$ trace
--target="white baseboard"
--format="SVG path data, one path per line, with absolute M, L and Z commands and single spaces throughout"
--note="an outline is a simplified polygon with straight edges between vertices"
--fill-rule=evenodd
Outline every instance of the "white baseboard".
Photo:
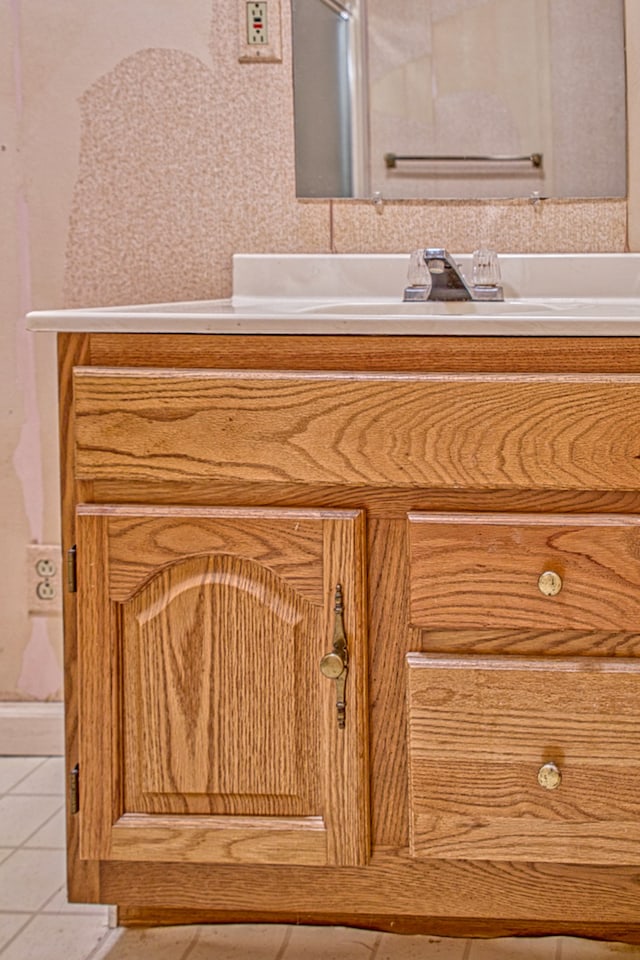
M 0 702 L 0 755 L 35 756 L 45 756 L 62 755 L 64 751 L 64 705 L 60 702 Z

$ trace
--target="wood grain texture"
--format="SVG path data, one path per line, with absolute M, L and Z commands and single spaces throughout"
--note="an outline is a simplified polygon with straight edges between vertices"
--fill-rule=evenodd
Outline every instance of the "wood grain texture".
M 411 853 L 416 858 L 450 857 L 471 860 L 548 861 L 591 864 L 640 863 L 640 710 L 637 694 L 640 664 L 632 660 L 543 659 L 435 656 L 415 653 L 408 656 Z M 550 792 L 537 785 L 539 767 L 553 760 L 560 770 L 563 782 Z
M 310 869 L 288 867 L 246 866 L 213 867 L 204 865 L 107 863 L 101 868 L 102 892 L 109 902 L 138 905 L 142 889 L 148 906 L 199 909 L 210 907 L 214 890 L 216 908 L 222 910 L 246 910 L 248 902 L 256 912 L 280 911 L 285 903 L 291 912 L 322 912 L 328 917 L 345 913 L 345 904 L 353 914 L 434 918 L 460 918 L 477 922 L 507 918 L 512 921 L 544 921 L 547 932 L 553 932 L 558 924 L 592 924 L 603 921 L 638 927 L 638 867 L 594 867 L 552 863 L 548 864 L 442 860 L 419 861 L 405 858 L 396 851 L 376 851 L 366 869 L 346 867 L 340 870 L 338 883 L 335 868 L 321 867 Z
M 640 377 L 636 375 L 469 375 L 332 373 L 280 374 L 271 372 L 148 370 L 76 368 L 74 378 L 76 413 L 75 471 L 78 479 L 211 480 L 336 483 L 354 485 L 548 489 L 627 490 L 640 486 Z
M 75 513 L 76 487 L 73 474 L 73 449 L 74 411 L 72 389 L 72 370 L 75 365 L 85 365 L 89 360 L 89 338 L 85 335 L 59 334 L 58 339 L 58 385 L 59 407 L 60 464 L 61 522 L 61 538 L 63 558 L 76 541 L 75 530 Z M 70 773 L 79 762 L 80 738 L 78 719 L 79 700 L 78 659 L 78 635 L 76 613 L 76 595 L 64 589 L 63 596 L 64 641 L 65 747 L 65 782 L 69 783 Z M 80 835 L 80 818 L 71 813 L 67 803 L 66 818 L 67 865 L 67 894 L 71 901 L 99 901 L 99 874 L 96 862 L 82 861 L 79 857 Z
M 366 534 L 366 516 L 362 513 L 352 520 L 337 520 L 324 523 L 324 551 L 325 611 L 326 622 L 335 626 L 335 591 L 338 584 L 342 586 L 345 630 L 348 650 L 348 673 L 345 694 L 346 706 L 345 727 L 340 729 L 337 722 L 336 695 L 333 682 L 323 678 L 323 698 L 321 724 L 326 734 L 320 767 L 328 819 L 330 810 L 332 827 L 327 836 L 328 862 L 338 865 L 367 865 L 370 856 L 369 727 L 368 676 L 368 632 Z M 326 652 L 333 648 L 327 643 Z
M 113 600 L 123 600 L 129 597 L 145 579 L 160 568 L 185 557 L 215 553 L 241 557 L 248 556 L 272 571 L 312 602 L 322 604 L 324 596 L 321 561 L 323 548 L 322 519 L 326 513 L 321 510 L 292 510 L 288 516 L 285 510 L 253 509 L 213 509 L 172 507 L 169 513 L 158 506 L 126 508 L 118 507 L 88 508 L 91 514 L 101 513 L 113 518 L 109 525 L 110 579 L 110 594 Z M 79 505 L 78 514 L 82 515 L 83 507 Z
M 73 543 L 73 503 L 81 501 L 106 513 L 147 504 L 146 520 L 176 506 L 366 509 L 369 518 L 370 716 L 372 853 L 365 867 L 306 866 L 154 861 L 149 842 L 149 861 L 80 861 L 74 844 L 79 817 L 72 818 L 69 855 L 72 899 L 126 904 L 139 920 L 167 917 L 259 921 L 364 922 L 425 932 L 432 923 L 461 935 L 564 932 L 621 939 L 638 938 L 638 866 L 409 858 L 408 854 L 407 749 L 404 662 L 406 651 L 456 652 L 462 656 L 496 654 L 496 658 L 540 654 L 552 659 L 638 656 L 638 635 L 635 630 L 533 627 L 409 627 L 407 512 L 424 512 L 640 514 L 640 488 L 635 473 L 613 489 L 593 486 L 602 475 L 601 448 L 607 456 L 638 439 L 635 426 L 567 467 L 583 471 L 584 482 L 537 476 L 512 478 L 493 489 L 467 480 L 453 487 L 449 473 L 443 483 L 435 471 L 423 479 L 345 482 L 315 475 L 311 467 L 303 479 L 193 476 L 179 464 L 176 477 L 155 470 L 145 477 L 112 470 L 107 479 L 75 478 L 71 367 L 162 368 L 193 372 L 256 369 L 282 372 L 318 370 L 451 374 L 571 374 L 640 373 L 640 339 L 594 338 L 225 337 L 61 334 L 61 431 L 63 450 L 64 529 Z M 626 778 L 625 765 L 605 766 L 597 757 L 593 766 L 572 764 L 570 801 L 558 796 L 542 810 L 533 790 L 514 792 L 530 761 L 514 759 L 510 776 L 498 776 L 499 806 L 509 813 L 535 812 L 545 822 L 561 824 L 574 813 L 598 817 L 603 810 L 622 824 L 634 808 L 635 777 Z M 77 755 L 75 631 L 71 621 L 66 636 L 69 760 Z M 486 453 L 472 422 L 467 433 L 453 436 L 450 450 L 466 470 L 477 466 L 465 455 L 469 448 Z M 612 785 L 611 796 L 589 792 L 589 778 L 603 768 Z M 369 432 L 362 425 L 363 448 L 356 433 L 355 457 L 372 456 Z M 543 420 L 535 436 L 542 460 L 549 454 Z M 180 561 L 169 557 L 160 538 L 159 571 Z M 124 792 L 117 763 L 111 779 L 116 800 Z M 582 438 L 574 436 L 575 416 L 566 436 L 580 455 Z M 305 537 L 300 572 L 313 565 Z M 122 544 L 131 534 L 131 512 L 123 516 Z M 114 650 L 110 669 L 119 677 L 124 666 Z M 458 796 L 463 789 L 450 764 L 447 772 Z M 445 429 L 430 439 L 432 452 L 448 436 Z M 475 780 L 485 762 L 465 761 Z M 507 469 L 516 446 L 511 433 Z M 318 680 L 321 697 L 332 684 Z M 494 812 L 491 797 L 485 797 L 487 810 Z M 75 603 L 72 597 L 66 605 L 73 616 Z M 319 459 L 320 448 L 311 450 L 309 457 Z M 112 634 L 122 626 L 112 620 Z M 323 706 L 331 713 L 331 696 Z
M 451 514 L 447 515 L 413 513 L 409 515 L 409 536 L 411 560 L 411 620 L 415 625 L 498 628 L 536 627 L 631 631 L 640 625 L 640 516 L 488 515 Z M 562 577 L 562 589 L 557 596 L 545 596 L 538 587 L 538 577 L 545 571 L 552 571 Z
M 98 502 L 119 504 L 212 505 L 216 506 L 305 508 L 310 504 L 327 508 L 348 509 L 366 509 L 369 518 L 405 520 L 407 512 L 418 511 L 516 512 L 593 513 L 640 513 L 640 491 L 484 490 L 473 488 L 450 490 L 428 487 L 408 488 L 334 485 L 315 483 L 224 482 L 220 481 L 161 482 L 113 480 L 92 482 L 93 495 Z
M 445 629 L 417 630 L 413 650 L 422 652 L 443 653 L 488 654 L 559 657 L 585 656 L 624 657 L 640 657 L 640 633 L 579 630 L 541 630 L 505 628 L 501 630 L 483 629 Z
M 146 818 L 126 814 L 113 828 L 111 854 L 112 859 L 124 861 L 195 863 L 235 863 L 304 864 L 310 866 L 319 866 L 327 863 L 327 830 L 321 818 L 280 819 L 251 817 L 243 819 L 230 817 L 170 818 L 154 817 L 152 825 Z
M 382 931 L 404 935 L 428 935 L 436 937 L 472 938 L 476 939 L 520 936 L 525 937 L 544 936 L 549 934 L 549 925 L 541 920 L 515 921 L 505 918 L 489 921 L 476 919 L 444 918 L 371 914 L 336 913 L 331 917 L 319 912 L 287 912 L 283 910 L 258 913 L 250 910 L 229 911 L 150 908 L 131 906 L 118 908 L 118 924 L 127 927 L 197 924 L 276 923 L 298 925 L 334 925 Z M 640 943 L 640 932 L 631 925 L 596 922 L 587 924 L 567 921 L 555 923 L 551 932 L 556 935 L 561 935 L 630 943 Z
M 79 622 L 83 635 L 81 670 L 83 739 L 84 857 L 158 860 L 164 844 L 166 860 L 289 863 L 364 863 L 369 855 L 366 606 L 363 514 L 354 511 L 234 510 L 142 509 L 104 505 L 78 507 Z M 347 728 L 338 730 L 334 689 L 319 672 L 319 660 L 332 647 L 335 583 L 343 584 L 350 651 Z M 316 583 L 315 603 L 297 587 Z M 185 533 L 185 523 L 195 528 L 200 518 L 203 529 Z M 306 579 L 296 568 L 312 567 Z M 302 551 L 307 526 L 310 539 Z
M 125 810 L 146 813 L 311 816 L 321 811 L 316 769 L 319 697 L 316 665 L 320 658 L 325 627 L 321 607 L 308 604 L 260 564 L 231 556 L 195 557 L 164 568 L 123 607 L 121 700 L 124 723 Z
M 82 804 L 80 814 L 80 859 L 97 860 L 108 856 L 110 845 L 110 827 L 119 814 L 119 767 L 114 749 L 120 738 L 119 718 L 114 709 L 114 687 L 117 683 L 116 647 L 109 642 L 113 624 L 112 611 L 108 594 L 108 579 L 102 575 L 108 570 L 107 526 L 97 517 L 85 516 L 76 526 L 79 582 L 88 586 L 78 597 L 77 614 L 78 632 L 80 638 L 78 664 L 80 740 L 79 761 L 83 779 Z M 96 571 L 89 586 L 87 574 Z
M 426 372 L 546 372 L 640 372 L 640 344 L 637 338 L 584 337 L 580 338 L 554 337 L 372 336 L 299 336 L 221 335 L 217 336 L 156 334 L 105 334 L 90 334 L 92 363 L 105 366 L 143 366 L 305 370 L 392 370 Z
M 407 759 L 405 654 L 418 646 L 418 634 L 409 627 L 408 606 L 407 525 L 403 523 L 376 520 L 369 523 L 368 553 L 369 562 L 371 735 L 372 803 L 372 831 L 374 846 L 392 846 L 400 848 L 408 846 Z

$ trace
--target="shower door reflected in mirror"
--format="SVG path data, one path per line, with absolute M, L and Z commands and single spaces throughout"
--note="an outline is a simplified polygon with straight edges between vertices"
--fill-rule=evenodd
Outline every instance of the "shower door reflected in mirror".
M 341 197 L 366 196 L 369 192 L 369 160 L 368 156 L 365 4 L 359 0 L 292 0 L 292 19 L 294 54 L 294 88 L 296 179 L 297 195 L 301 197 Z
M 345 19 L 346 33 L 361 30 L 365 70 L 346 69 L 333 75 L 341 92 L 361 107 L 360 134 L 366 144 L 351 160 L 351 190 L 306 192 L 301 172 L 302 152 L 298 152 L 298 195 L 369 196 L 376 191 L 389 198 L 490 198 L 540 196 L 579 197 L 626 196 L 626 146 L 624 0 L 341 0 L 356 23 Z M 317 114 L 301 108 L 298 93 L 298 67 L 308 60 L 302 34 L 294 29 L 296 147 Z M 338 0 L 294 0 L 294 27 L 297 8 L 338 7 Z M 332 125 L 318 114 L 318 135 L 327 143 Z M 353 136 L 343 124 L 344 135 L 337 138 L 345 157 Z M 319 63 L 314 66 L 316 86 L 326 83 L 325 67 Z M 313 168 L 313 150 L 306 155 Z

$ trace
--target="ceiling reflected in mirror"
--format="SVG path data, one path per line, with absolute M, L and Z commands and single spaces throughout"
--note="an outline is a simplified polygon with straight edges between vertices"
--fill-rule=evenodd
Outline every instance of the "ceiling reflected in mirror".
M 293 0 L 294 99 L 297 195 L 301 197 L 365 197 L 443 199 L 538 197 L 618 197 L 626 195 L 626 108 L 623 0 Z

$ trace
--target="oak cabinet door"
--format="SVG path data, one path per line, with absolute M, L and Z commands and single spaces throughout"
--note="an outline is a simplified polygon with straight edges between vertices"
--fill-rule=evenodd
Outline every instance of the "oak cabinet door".
M 77 516 L 81 808 L 81 857 L 87 859 L 229 863 L 360 864 L 367 862 L 369 844 L 367 742 L 364 515 L 359 511 L 79 506 Z M 332 649 L 336 624 L 345 626 L 348 662 L 344 676 L 344 727 L 338 723 L 337 682 L 322 675 L 319 660 Z

